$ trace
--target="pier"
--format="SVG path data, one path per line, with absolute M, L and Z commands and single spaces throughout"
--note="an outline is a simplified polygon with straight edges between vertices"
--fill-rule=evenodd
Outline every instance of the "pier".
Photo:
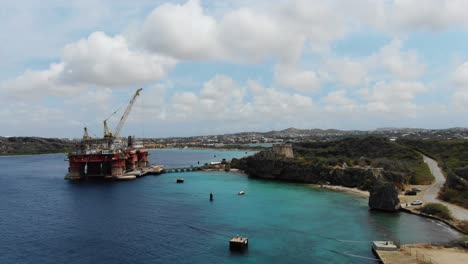
M 164 173 L 172 173 L 185 172 L 198 171 L 202 170 L 202 167 L 184 167 L 180 168 L 173 168 L 165 169 L 161 172 Z

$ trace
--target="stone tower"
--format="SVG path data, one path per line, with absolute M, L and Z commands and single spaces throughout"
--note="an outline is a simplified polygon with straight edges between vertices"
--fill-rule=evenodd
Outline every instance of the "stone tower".
M 277 155 L 279 156 L 283 156 L 287 158 L 294 158 L 292 144 L 274 144 L 272 148 L 273 152 Z

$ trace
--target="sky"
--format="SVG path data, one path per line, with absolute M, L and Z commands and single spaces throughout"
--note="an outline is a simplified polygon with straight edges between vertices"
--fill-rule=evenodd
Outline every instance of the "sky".
M 241 0 L 135 1 L 121 0 L 30 0 L 4 1 L 0 2 L 0 136 L 80 137 L 86 125 L 92 137 L 103 136 L 103 120 L 119 109 L 108 121 L 111 131 L 115 128 L 129 100 L 138 88 L 143 88 L 120 134 L 140 137 L 165 137 L 220 134 L 247 131 L 281 130 L 289 127 L 354 130 L 370 130 L 382 127 L 405 127 L 434 128 L 467 127 L 468 120 L 468 1 L 462 0 L 265 0 L 251 1 Z

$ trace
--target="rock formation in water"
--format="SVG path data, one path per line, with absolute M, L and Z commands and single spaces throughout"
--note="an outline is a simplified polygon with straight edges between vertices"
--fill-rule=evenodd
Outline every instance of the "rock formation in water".
M 398 191 L 395 186 L 392 182 L 384 181 L 377 181 L 370 191 L 369 204 L 370 209 L 375 210 L 380 210 L 384 211 L 393 212 L 397 211 L 400 207 L 400 201 L 398 197 Z

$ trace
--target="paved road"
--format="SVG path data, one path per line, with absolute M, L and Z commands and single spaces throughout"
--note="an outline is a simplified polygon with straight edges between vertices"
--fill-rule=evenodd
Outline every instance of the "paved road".
M 468 220 L 468 209 L 463 208 L 459 206 L 442 201 L 437 198 L 439 192 L 445 182 L 445 178 L 443 174 L 436 161 L 424 155 L 424 160 L 428 165 L 432 174 L 433 174 L 435 178 L 435 182 L 425 191 L 423 195 L 423 199 L 427 202 L 434 202 L 441 203 L 448 207 L 454 217 L 461 220 Z

